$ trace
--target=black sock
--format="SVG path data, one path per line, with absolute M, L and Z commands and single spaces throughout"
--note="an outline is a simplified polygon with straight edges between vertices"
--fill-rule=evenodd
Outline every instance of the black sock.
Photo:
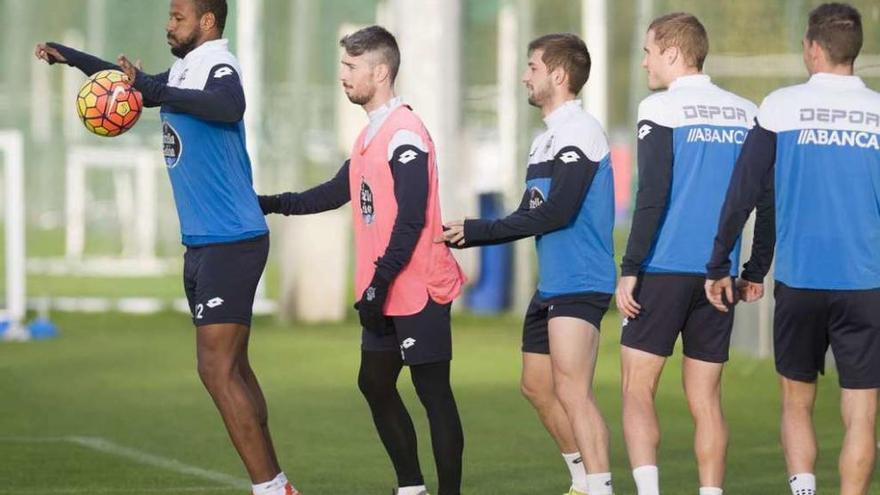
M 432 444 L 437 470 L 439 485 L 438 495 L 459 495 L 462 475 L 463 432 L 455 400 L 450 385 L 450 361 L 411 366 L 410 369 L 413 382 L 419 397 L 427 412 L 431 433 Z
M 410 417 L 395 386 L 403 364 L 399 351 L 376 352 L 370 351 L 362 351 L 358 385 L 369 405 L 377 431 L 393 464 L 397 477 L 399 486 L 416 486 L 424 484 L 418 459 L 416 434 Z

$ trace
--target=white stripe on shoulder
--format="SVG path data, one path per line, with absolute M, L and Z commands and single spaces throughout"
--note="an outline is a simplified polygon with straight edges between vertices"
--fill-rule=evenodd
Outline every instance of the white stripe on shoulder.
M 675 119 L 670 115 L 669 106 L 670 104 L 667 91 L 662 91 L 651 95 L 642 100 L 639 104 L 637 122 L 648 120 L 665 127 L 675 127 Z
M 586 111 L 582 111 L 564 125 L 554 130 L 554 136 L 552 147 L 553 158 L 562 149 L 569 146 L 575 147 L 581 150 L 589 161 L 598 163 L 608 155 L 610 149 L 605 131 L 596 119 Z
M 398 129 L 389 142 L 387 153 L 389 162 L 393 156 L 395 150 L 401 146 L 410 145 L 426 153 L 428 152 L 427 147 L 421 137 L 416 133 L 407 129 Z
M 875 133 L 880 133 L 880 94 L 866 88 L 834 91 L 825 87 L 808 84 L 800 84 L 779 89 L 767 96 L 762 103 L 759 112 L 758 121 L 763 128 L 777 133 L 794 130 L 808 129 L 850 130 Z

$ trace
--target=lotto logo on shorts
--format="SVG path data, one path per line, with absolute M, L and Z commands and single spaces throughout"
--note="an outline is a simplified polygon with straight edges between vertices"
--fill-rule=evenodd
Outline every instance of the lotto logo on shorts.
M 408 349 L 414 346 L 416 342 L 416 340 L 412 338 L 406 338 L 401 344 L 401 348 L 404 349 Z
M 218 297 L 217 297 L 210 299 L 205 305 L 209 308 L 214 308 L 219 306 L 223 304 L 224 300 Z

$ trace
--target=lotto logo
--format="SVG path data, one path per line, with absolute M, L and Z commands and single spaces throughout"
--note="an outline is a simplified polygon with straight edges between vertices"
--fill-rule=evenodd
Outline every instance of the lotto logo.
M 644 124 L 639 128 L 638 133 L 638 139 L 641 140 L 645 137 L 651 132 L 652 128 L 649 124 Z
M 412 150 L 408 150 L 403 153 L 400 156 L 398 161 L 402 164 L 405 164 L 411 161 L 417 157 L 417 153 Z
M 568 151 L 560 156 L 560 160 L 567 164 L 577 161 L 581 158 L 578 153 L 574 151 Z
M 223 304 L 224 302 L 223 298 L 215 297 L 206 302 L 206 306 L 209 308 L 214 308 L 219 306 Z
M 401 344 L 401 348 L 404 349 L 408 349 L 414 346 L 416 342 L 416 340 L 412 338 L 406 338 Z
M 229 75 L 233 73 L 232 69 L 228 67 L 222 67 L 215 71 L 214 74 L 213 78 L 219 79 Z

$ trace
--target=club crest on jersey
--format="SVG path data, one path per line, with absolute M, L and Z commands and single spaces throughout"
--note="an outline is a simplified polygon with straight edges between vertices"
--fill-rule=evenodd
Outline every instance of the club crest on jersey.
M 372 224 L 375 219 L 374 203 L 372 190 L 362 176 L 360 191 L 360 206 L 363 219 L 366 224 Z
M 540 207 L 545 201 L 544 195 L 540 189 L 536 187 L 532 187 L 529 191 L 529 208 L 534 209 Z
M 179 135 L 172 125 L 166 121 L 163 121 L 162 136 L 163 134 L 163 153 L 166 165 L 170 169 L 176 166 L 182 153 L 183 146 Z

